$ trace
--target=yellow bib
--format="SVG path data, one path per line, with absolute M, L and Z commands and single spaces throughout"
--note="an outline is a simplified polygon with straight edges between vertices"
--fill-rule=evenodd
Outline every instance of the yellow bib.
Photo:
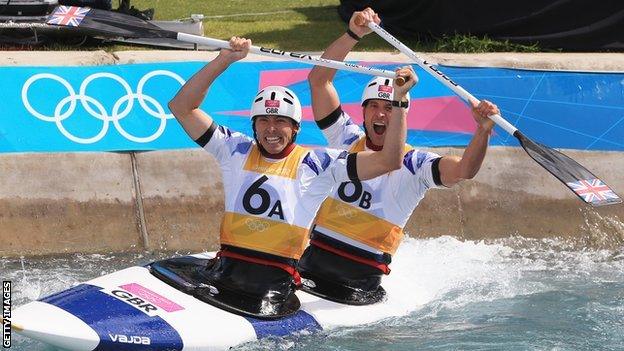
M 293 202 L 297 200 L 294 196 L 298 186 L 297 172 L 302 159 L 308 150 L 298 145 L 285 159 L 274 162 L 270 162 L 263 157 L 257 145 L 253 146 L 243 166 L 242 176 L 249 178 L 249 185 L 241 189 L 238 198 L 244 204 L 236 204 L 232 211 L 226 211 L 221 224 L 220 239 L 222 244 L 230 245 L 299 260 L 307 243 L 308 235 L 308 229 L 295 225 L 295 219 L 287 217 L 288 209 L 294 206 Z M 251 202 L 252 198 L 260 199 L 260 204 L 255 207 L 248 204 L 244 205 L 245 201 Z M 270 197 L 267 189 L 271 189 L 275 193 Z
M 322 205 L 316 218 L 316 224 L 323 227 L 380 251 L 392 254 L 395 253 L 401 241 L 403 235 L 403 231 L 402 227 L 374 215 L 359 207 L 351 205 L 337 198 L 328 197 Z M 359 140 L 352 145 L 350 152 L 360 152 L 366 150 L 366 137 L 362 136 Z M 405 153 L 414 148 L 409 145 L 405 145 L 404 151 Z

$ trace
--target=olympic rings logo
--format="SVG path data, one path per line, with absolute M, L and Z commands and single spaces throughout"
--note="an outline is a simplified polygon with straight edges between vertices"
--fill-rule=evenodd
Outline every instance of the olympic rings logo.
M 352 219 L 356 217 L 358 211 L 354 209 L 343 207 L 339 207 L 338 210 L 338 214 L 341 218 L 342 217 L 349 219 Z
M 263 232 L 267 230 L 270 226 L 270 225 L 267 221 L 259 220 L 261 219 L 256 219 L 246 218 L 245 223 L 250 230 L 256 232 Z
M 110 73 L 94 73 L 87 77 L 80 86 L 78 95 L 68 81 L 55 74 L 47 73 L 36 74 L 29 78 L 23 85 L 21 94 L 24 107 L 35 117 L 46 122 L 54 122 L 61 133 L 70 140 L 82 144 L 92 144 L 102 139 L 107 133 L 111 121 L 119 133 L 128 140 L 138 143 L 147 143 L 155 140 L 162 135 L 166 127 L 167 120 L 175 117 L 171 114 L 167 114 L 163 106 L 154 98 L 144 93 L 145 84 L 152 78 L 158 76 L 165 76 L 173 78 L 183 86 L 185 80 L 175 73 L 165 70 L 155 70 L 143 76 L 138 83 L 136 93 L 132 91 L 130 85 L 118 75 Z M 45 115 L 34 109 L 28 98 L 29 90 L 32 84 L 43 79 L 53 80 L 64 86 L 69 95 L 56 104 L 53 116 Z M 150 116 L 160 119 L 159 127 L 152 135 L 145 137 L 135 136 L 126 131 L 121 125 L 119 121 L 129 115 L 134 106 L 135 98 L 139 104 Z M 102 121 L 102 128 L 94 137 L 80 137 L 72 134 L 64 127 L 62 122 L 74 114 L 78 100 L 82 106 L 91 116 Z M 86 94 L 87 86 L 96 79 L 111 79 L 119 84 L 127 93 L 116 101 L 110 114 L 105 108 L 100 101 Z M 69 104 L 69 108 L 65 112 L 61 111 Z M 121 109 L 125 102 L 125 109 Z M 155 108 L 150 107 L 148 103 Z

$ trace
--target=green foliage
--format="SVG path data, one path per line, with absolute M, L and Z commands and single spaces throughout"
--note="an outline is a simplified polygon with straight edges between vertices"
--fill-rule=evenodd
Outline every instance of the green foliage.
M 435 46 L 433 51 L 444 52 L 482 53 L 487 52 L 539 52 L 540 50 L 539 46 L 535 44 L 529 46 L 511 43 L 508 40 L 504 41 L 499 41 L 491 39 L 486 36 L 481 38 L 473 35 L 465 35 L 455 34 L 451 36 L 445 35 L 435 41 Z
M 339 0 L 231 0 L 225 1 L 203 0 L 131 0 L 131 4 L 139 10 L 154 8 L 156 20 L 170 20 L 187 18 L 194 14 L 203 14 L 204 35 L 215 38 L 227 39 L 234 35 L 250 38 L 255 45 L 282 49 L 289 51 L 307 52 L 324 50 L 335 38 L 346 30 L 347 26 L 340 18 L 337 11 Z M 416 51 L 439 52 L 466 52 L 470 53 L 511 51 L 516 52 L 536 52 L 541 50 L 537 44 L 527 46 L 468 35 L 454 34 L 432 39 L 428 38 L 399 37 L 405 44 Z M 88 50 L 101 49 L 111 52 L 122 50 L 137 50 L 143 47 L 117 44 L 103 44 L 96 40 L 88 40 L 84 46 L 71 42 L 56 42 L 37 49 L 52 50 Z M 365 37 L 355 48 L 359 51 L 395 51 L 392 47 L 377 35 L 372 34 Z M 12 44 L 1 49 L 21 49 Z
M 141 10 L 154 7 L 156 20 L 170 20 L 190 17 L 191 14 L 203 14 L 207 17 L 203 21 L 204 35 L 215 38 L 227 39 L 234 35 L 251 38 L 255 45 L 277 48 L 289 51 L 321 51 L 348 27 L 340 18 L 337 12 L 339 0 L 231 0 L 225 1 L 203 0 L 132 0 L 131 4 Z M 455 35 L 421 41 L 416 38 L 400 38 L 407 45 L 417 51 L 462 52 L 492 52 L 503 51 L 532 52 L 541 51 L 537 45 L 526 46 L 467 35 Z M 393 51 L 392 47 L 377 35 L 371 34 L 364 38 L 355 48 L 359 51 Z M 116 46 L 114 50 L 125 49 L 125 46 Z

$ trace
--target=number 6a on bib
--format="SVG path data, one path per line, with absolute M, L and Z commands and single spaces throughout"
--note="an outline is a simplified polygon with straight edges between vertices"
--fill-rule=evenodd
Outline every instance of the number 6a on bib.
M 255 215 L 260 215 L 264 214 L 268 211 L 267 217 L 272 217 L 277 216 L 279 219 L 284 220 L 284 213 L 281 202 L 278 198 L 274 203 L 268 191 L 260 186 L 268 180 L 268 176 L 263 175 L 250 186 L 243 196 L 243 208 L 249 213 Z M 257 198 L 260 198 L 260 203 L 255 206 L 251 202 L 257 203 Z

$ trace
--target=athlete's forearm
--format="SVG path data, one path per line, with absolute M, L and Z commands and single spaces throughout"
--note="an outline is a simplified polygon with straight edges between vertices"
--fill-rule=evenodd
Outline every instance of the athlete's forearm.
M 401 167 L 403 156 L 403 151 L 406 141 L 406 132 L 407 126 L 406 122 L 407 116 L 407 111 L 405 108 L 393 107 L 390 120 L 387 129 L 383 148 L 380 152 L 385 153 L 384 157 L 388 162 L 390 168 L 397 169 Z
M 320 57 L 333 60 L 343 61 L 347 55 L 357 43 L 357 41 L 347 34 L 345 33 L 333 42 Z M 333 69 L 319 66 L 315 66 L 311 71 L 308 77 L 311 85 L 320 84 L 333 81 L 337 69 Z
M 379 152 L 383 153 L 384 158 L 388 164 L 389 171 L 401 168 L 403 157 L 403 151 L 405 146 L 407 130 L 407 123 L 406 121 L 408 112 L 407 108 L 397 106 L 396 103 L 409 103 L 409 90 L 417 83 L 417 76 L 411 67 L 406 66 L 396 70 L 398 76 L 406 77 L 406 84 L 399 86 L 395 80 L 393 85 L 394 93 L 392 104 L 392 109 L 385 135 L 383 149 Z
M 169 105 L 170 108 L 175 115 L 175 110 L 180 111 L 189 111 L 200 108 L 199 107 L 205 98 L 210 87 L 216 78 L 228 68 L 231 62 L 219 55 L 213 60 L 205 66 L 190 79 L 188 80 L 171 101 Z M 180 113 L 178 114 L 182 115 L 185 113 Z
M 188 81 L 184 85 L 176 95 L 169 103 L 169 107 L 176 119 L 184 129 L 191 139 L 197 141 L 210 127 L 213 123 L 213 119 L 199 108 L 214 80 L 228 67 L 231 62 L 219 56 L 212 61 L 198 72 Z
M 469 144 L 464 152 L 459 165 L 460 172 L 459 177 L 462 179 L 470 179 L 474 178 L 480 169 L 486 154 L 489 142 L 490 134 L 490 130 L 487 130 L 479 125 Z

